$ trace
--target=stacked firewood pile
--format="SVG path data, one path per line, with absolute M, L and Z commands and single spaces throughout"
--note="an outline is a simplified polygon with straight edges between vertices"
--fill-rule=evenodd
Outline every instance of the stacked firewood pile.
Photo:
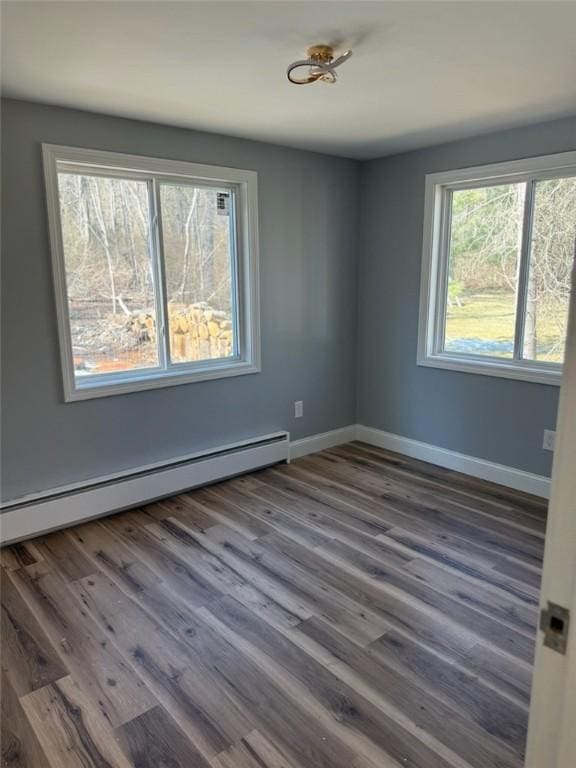
M 226 357 L 233 355 L 233 329 L 229 314 L 213 308 L 204 301 L 190 305 L 169 305 L 168 310 L 169 317 L 168 330 L 170 337 L 170 348 L 173 361 L 178 362 Z M 132 315 L 128 323 L 130 329 L 138 345 L 156 341 L 156 326 L 154 316 L 145 312 Z

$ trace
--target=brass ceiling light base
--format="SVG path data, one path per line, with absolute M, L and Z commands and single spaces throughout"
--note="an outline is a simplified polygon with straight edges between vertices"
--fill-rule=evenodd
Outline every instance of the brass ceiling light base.
M 319 64 L 328 64 L 334 59 L 334 51 L 332 47 L 328 45 L 314 45 L 307 49 L 308 58 Z
M 324 44 L 318 44 L 308 48 L 307 54 L 308 58 L 304 60 L 295 61 L 287 68 L 287 75 L 288 79 L 291 83 L 299 85 L 312 83 L 318 81 L 330 83 L 335 83 L 337 78 L 335 68 L 339 66 L 353 54 L 350 49 L 336 59 L 334 59 L 334 50 L 332 46 Z M 306 76 L 298 78 L 294 75 L 294 71 L 304 67 L 308 68 L 308 72 Z

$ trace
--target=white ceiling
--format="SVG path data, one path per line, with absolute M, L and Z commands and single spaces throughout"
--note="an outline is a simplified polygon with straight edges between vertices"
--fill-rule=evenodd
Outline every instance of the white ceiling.
M 576 113 L 576 2 L 435 2 L 225 2 L 117 1 L 28 2 L 20 0 L 2 3 L 2 66 L 4 95 L 257 139 L 358 158 L 384 155 L 478 133 Z M 309 43 L 335 42 L 354 49 L 354 55 L 339 71 L 340 80 L 335 87 L 321 83 L 298 87 L 286 82 L 286 64 L 303 56 Z

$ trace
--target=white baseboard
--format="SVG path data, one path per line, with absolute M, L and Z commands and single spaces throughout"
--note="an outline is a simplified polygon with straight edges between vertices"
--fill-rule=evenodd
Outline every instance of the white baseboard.
M 180 459 L 172 465 L 151 465 L 139 468 L 135 475 L 113 475 L 92 480 L 88 485 L 80 483 L 56 489 L 49 494 L 37 494 L 8 502 L 0 516 L 0 545 L 8 544 L 144 503 L 279 462 L 294 459 L 351 441 L 357 440 L 466 474 L 545 498 L 549 498 L 550 486 L 549 478 L 474 457 L 362 425 L 348 426 L 289 442 L 287 434 L 282 441 L 254 447 L 247 441 L 224 447 L 215 455 L 197 454 Z M 273 434 L 262 439 L 278 437 Z
M 94 479 L 89 483 L 56 489 L 51 492 L 8 502 L 0 516 L 0 543 L 4 545 L 136 506 L 170 495 L 279 462 L 288 460 L 289 437 L 286 432 L 259 438 L 260 445 L 250 445 L 248 441 L 222 447 L 207 454 L 197 454 L 193 458 L 184 457 L 168 465 L 152 465 L 144 467 L 125 475 Z
M 475 477 L 548 499 L 550 492 L 550 479 L 544 476 L 534 474 L 514 468 L 467 455 L 415 440 L 362 425 L 356 425 L 356 439 L 363 442 Z
M 348 442 L 350 442 L 356 439 L 356 425 L 350 425 L 345 427 L 314 435 L 301 439 L 290 442 L 289 456 L 291 460 Z

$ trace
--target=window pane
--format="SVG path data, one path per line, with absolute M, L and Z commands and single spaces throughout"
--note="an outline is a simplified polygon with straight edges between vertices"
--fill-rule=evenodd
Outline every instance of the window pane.
M 528 279 L 525 326 L 524 331 L 523 354 L 526 359 L 563 363 L 567 325 L 571 270 L 574 257 L 576 238 L 576 178 L 543 180 L 536 183 L 532 235 Z
M 229 190 L 217 190 L 183 185 L 161 184 L 160 195 L 168 309 L 169 343 L 171 361 L 176 363 L 225 358 L 235 355 L 235 331 L 231 232 L 230 219 L 233 197 Z
M 448 351 L 512 359 L 514 348 L 517 276 L 521 242 L 525 184 L 509 184 L 454 191 L 452 195 L 451 228 L 449 248 L 448 281 L 444 349 Z
M 69 315 L 70 320 L 75 377 L 88 377 L 95 374 L 125 371 L 159 366 L 156 339 L 156 317 L 151 256 L 149 246 L 149 216 L 147 182 L 59 172 L 58 179 Z

